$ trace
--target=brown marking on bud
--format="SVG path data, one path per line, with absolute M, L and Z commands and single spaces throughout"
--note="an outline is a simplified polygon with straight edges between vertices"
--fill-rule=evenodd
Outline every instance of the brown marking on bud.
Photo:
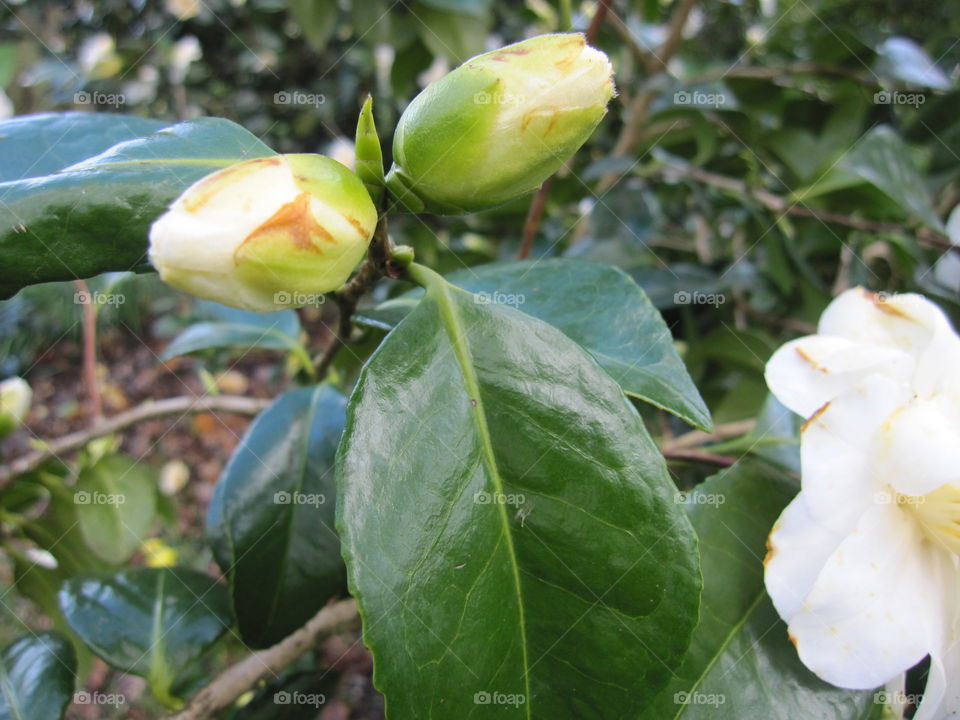
M 798 641 L 796 637 L 796 636 L 791 633 L 788 632 L 788 639 L 794 646 L 794 647 L 798 649 Z
M 916 322 L 915 319 L 885 299 L 879 294 L 863 290 L 865 297 L 870 300 L 876 309 L 881 312 L 888 315 L 905 319 L 911 322 Z
M 531 51 L 527 48 L 505 48 L 490 54 L 490 59 L 499 62 L 508 62 L 512 59 L 511 56 L 521 56 L 529 54 Z
M 804 351 L 801 347 L 797 346 L 795 350 L 800 357 L 810 365 L 813 369 L 823 373 L 828 374 L 828 371 L 817 363 L 809 354 Z
M 255 246 L 258 239 L 267 234 L 284 233 L 290 240 L 291 245 L 298 250 L 309 252 L 323 253 L 313 239 L 318 236 L 324 241 L 334 243 L 335 239 L 328 230 L 317 222 L 311 211 L 309 193 L 301 193 L 291 202 L 286 204 L 248 235 L 236 250 L 236 254 L 243 254 L 243 249 L 249 244 Z
M 228 184 L 237 181 L 242 177 L 259 171 L 263 168 L 282 164 L 285 160 L 279 156 L 264 158 L 259 158 L 234 165 L 207 176 L 194 185 L 189 194 L 183 198 L 183 206 L 190 213 L 196 212 L 222 190 L 228 189 Z
M 344 217 L 358 232 L 361 236 L 366 237 L 370 237 L 371 234 L 361 222 L 361 221 L 354 217 L 350 215 L 345 214 Z
M 772 536 L 779 526 L 779 520 L 772 529 L 766 540 L 766 545 L 767 553 L 763 561 L 763 564 L 765 571 L 776 554 L 777 550 L 772 541 Z
M 550 118 L 546 128 L 541 135 L 546 138 L 555 126 L 560 112 L 559 108 L 540 108 L 534 108 L 523 113 L 520 124 L 522 131 L 526 131 L 530 124 L 537 118 L 549 114 Z
M 813 422 L 823 414 L 829 407 L 832 402 L 828 401 L 822 406 L 809 418 L 804 422 L 801 428 L 801 434 L 803 434 Z

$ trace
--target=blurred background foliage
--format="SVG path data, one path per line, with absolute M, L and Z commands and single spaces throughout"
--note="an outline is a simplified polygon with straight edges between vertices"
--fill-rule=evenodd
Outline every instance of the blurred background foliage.
M 886 291 L 919 290 L 957 311 L 960 266 L 958 230 L 947 226 L 960 197 L 960 94 L 956 86 L 960 47 L 960 17 L 947 3 L 840 0 L 712 2 L 613 0 L 595 42 L 614 59 L 620 95 L 598 133 L 554 181 L 532 250 L 535 257 L 565 255 L 612 263 L 632 274 L 664 312 L 719 423 L 756 415 L 765 394 L 760 370 L 770 351 L 786 337 L 808 329 L 833 293 L 853 284 Z M 424 84 L 473 54 L 541 32 L 587 28 L 598 4 L 568 0 L 133 0 L 4 2 L 0 15 L 0 112 L 7 115 L 70 109 L 127 113 L 174 120 L 217 114 L 239 122 L 279 151 L 325 152 L 350 165 L 357 112 L 370 92 L 388 160 L 391 129 L 405 106 Z M 396 241 L 415 245 L 420 259 L 444 271 L 517 255 L 529 198 L 492 211 L 460 218 L 403 217 L 391 227 Z M 46 341 L 64 331 L 79 309 L 42 300 L 55 289 L 40 287 L 1 305 L 7 373 L 17 372 Z M 153 282 L 147 295 L 165 308 L 171 297 Z M 681 35 L 671 39 L 671 19 L 689 11 Z M 132 322 L 144 312 L 129 302 L 118 310 Z

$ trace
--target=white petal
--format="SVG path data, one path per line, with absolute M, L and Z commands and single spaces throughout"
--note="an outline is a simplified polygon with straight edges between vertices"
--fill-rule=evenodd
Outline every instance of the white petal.
M 942 619 L 942 585 L 941 560 L 946 554 L 926 541 L 921 530 L 906 510 L 895 505 L 877 505 L 866 512 L 854 532 L 844 540 L 828 560 L 803 608 L 791 619 L 789 630 L 804 664 L 823 679 L 837 686 L 856 689 L 876 688 L 916 664 L 931 651 L 931 627 Z
M 939 396 L 930 400 L 916 399 L 897 411 L 881 426 L 876 445 L 876 464 L 884 482 L 906 495 L 924 495 L 947 483 L 960 483 L 960 409 L 953 398 Z
M 812 516 L 801 492 L 787 507 L 774 525 L 767 543 L 768 553 L 764 561 L 766 589 L 781 617 L 788 622 L 803 606 L 826 562 L 847 534 L 833 531 L 823 526 Z
M 805 418 L 809 417 L 823 405 L 873 373 L 883 374 L 904 383 L 909 383 L 914 371 L 914 361 L 910 355 L 895 348 L 860 343 L 836 336 L 815 335 L 788 342 L 775 353 L 766 366 L 765 377 L 769 388 L 781 403 Z
M 835 532 L 846 532 L 870 506 L 886 500 L 886 488 L 879 477 L 874 460 L 875 437 L 883 424 L 908 398 L 910 392 L 903 385 L 883 376 L 871 375 L 854 388 L 836 398 L 808 420 L 801 433 L 802 490 L 812 517 Z
M 937 305 L 918 294 L 878 295 L 857 287 L 843 293 L 831 303 L 820 318 L 818 329 L 819 334 L 840 336 L 856 342 L 897 348 L 912 355 L 917 363 L 918 392 L 925 395 L 941 383 L 942 376 L 947 373 L 955 379 L 954 386 L 960 383 L 960 370 L 956 361 L 960 358 L 960 342 L 947 317 Z
M 927 684 L 924 690 L 924 698 L 913 720 L 942 720 L 946 718 L 960 718 L 960 572 L 957 568 L 958 560 L 956 556 L 943 553 L 941 557 L 942 574 L 945 579 L 942 586 L 942 624 L 930 626 L 931 644 L 937 649 L 931 650 L 931 663 Z

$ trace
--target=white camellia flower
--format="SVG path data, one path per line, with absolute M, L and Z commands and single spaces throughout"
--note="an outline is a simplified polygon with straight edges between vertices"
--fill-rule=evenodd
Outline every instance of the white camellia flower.
M 12 433 L 22 425 L 30 409 L 32 398 L 32 390 L 29 384 L 23 379 L 19 377 L 12 377 L 0 382 L 0 439 Z
M 782 403 L 807 419 L 801 434 L 802 489 L 772 529 L 766 562 L 766 587 L 805 665 L 823 679 L 842 688 L 867 689 L 902 681 L 903 673 L 930 654 L 929 679 L 916 720 L 937 720 L 960 717 L 960 388 L 960 340 L 941 309 L 919 295 L 879 296 L 857 287 L 837 297 L 821 316 L 817 334 L 787 343 L 774 354 L 766 369 L 767 384 Z
M 150 228 L 150 260 L 164 281 L 194 295 L 243 309 L 265 312 L 318 303 L 318 296 L 342 286 L 363 257 L 377 222 L 377 212 L 364 185 L 354 173 L 336 161 L 320 155 L 294 154 L 252 159 L 210 174 L 189 187 Z

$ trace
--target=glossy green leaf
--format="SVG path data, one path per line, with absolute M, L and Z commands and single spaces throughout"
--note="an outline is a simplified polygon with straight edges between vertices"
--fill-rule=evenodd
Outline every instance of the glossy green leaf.
M 106 561 L 117 564 L 127 560 L 143 541 L 155 515 L 156 507 L 156 481 L 153 470 L 131 457 L 117 454 L 104 456 L 92 466 L 83 469 L 78 478 L 73 498 L 76 508 L 77 520 L 86 543 L 95 554 Z
M 878 73 L 909 84 L 938 89 L 946 89 L 950 87 L 950 80 L 936 65 L 926 51 L 912 40 L 905 37 L 889 37 L 878 47 L 877 69 Z
M 418 307 L 389 335 L 364 370 L 351 401 L 338 460 L 338 520 L 350 582 L 364 619 L 364 640 L 374 653 L 375 683 L 385 695 L 390 719 L 532 718 L 558 720 L 635 718 L 680 663 L 696 620 L 700 582 L 694 538 L 661 457 L 628 399 L 591 356 L 553 327 L 511 308 L 483 303 L 416 264 L 410 272 L 430 288 Z
M 703 429 L 712 428 L 709 412 L 675 349 L 669 329 L 642 290 L 622 271 L 607 265 L 567 259 L 550 259 L 536 262 L 497 263 L 458 271 L 447 276 L 450 282 L 474 294 L 478 303 L 506 304 L 553 325 L 592 354 L 600 365 L 619 383 L 625 392 L 666 410 Z M 393 327 L 416 306 L 422 291 L 416 290 L 360 314 L 357 321 L 386 328 Z
M 254 421 L 233 454 L 215 490 L 207 518 L 207 533 L 218 563 L 229 579 L 234 610 L 244 642 L 262 648 L 277 642 L 311 618 L 327 601 L 345 590 L 345 574 L 334 523 L 336 489 L 333 470 L 337 446 L 343 430 L 346 398 L 329 384 L 285 392 Z
M 872 692 L 853 692 L 826 685 L 802 665 L 763 587 L 763 561 L 767 534 L 797 489 L 793 483 L 755 464 L 741 464 L 708 480 L 685 498 L 690 518 L 699 536 L 704 585 L 700 620 L 687 656 L 673 679 L 641 716 L 639 720 L 715 720 L 719 717 L 743 720 L 793 720 L 806 717 L 821 720 L 864 720 L 877 710 Z
M 73 696 L 76 668 L 76 661 L 73 647 L 69 641 L 57 632 L 38 632 L 18 639 L 4 649 L 0 657 L 0 720 L 60 720 Z
M 385 182 L 382 149 L 376 128 L 372 107 L 373 101 L 372 97 L 368 96 L 362 108 L 358 121 L 355 138 L 356 158 L 356 171 L 370 194 L 374 204 L 379 206 L 385 187 Z
M 0 169 L 0 183 L 48 175 L 98 154 L 121 142 L 138 138 L 162 129 L 169 124 L 163 121 L 133 116 L 98 113 L 65 112 L 30 115 L 13 118 L 0 122 L 0 155 L 3 159 Z
M 0 183 L 0 297 L 7 297 L 26 285 L 55 280 L 70 280 L 112 270 L 130 270 L 145 264 L 149 226 L 186 187 L 209 173 L 249 158 L 272 155 L 272 151 L 249 132 L 226 119 L 202 118 L 155 130 L 144 129 L 141 137 L 124 141 L 102 151 L 102 144 L 91 140 L 90 151 L 81 162 L 72 151 L 69 159 L 79 161 L 57 172 Z M 44 152 L 41 136 L 27 145 L 36 149 L 37 158 Z M 131 121 L 125 116 L 111 116 L 121 128 Z
M 293 19 L 312 49 L 317 52 L 325 50 L 328 42 L 335 29 L 339 14 L 338 4 L 329 0 L 288 0 L 288 7 Z
M 450 64 L 455 66 L 484 51 L 486 39 L 491 18 L 485 14 L 469 14 L 437 8 L 421 0 L 413 4 L 412 12 L 417 21 L 417 31 L 423 44 L 436 56 L 445 58 Z
M 65 582 L 59 594 L 61 610 L 73 630 L 97 655 L 118 669 L 147 678 L 155 695 L 163 702 L 176 704 L 170 693 L 171 685 L 178 674 L 208 649 L 231 625 L 227 587 L 201 573 L 183 568 L 136 568 L 105 576 L 77 576 Z

